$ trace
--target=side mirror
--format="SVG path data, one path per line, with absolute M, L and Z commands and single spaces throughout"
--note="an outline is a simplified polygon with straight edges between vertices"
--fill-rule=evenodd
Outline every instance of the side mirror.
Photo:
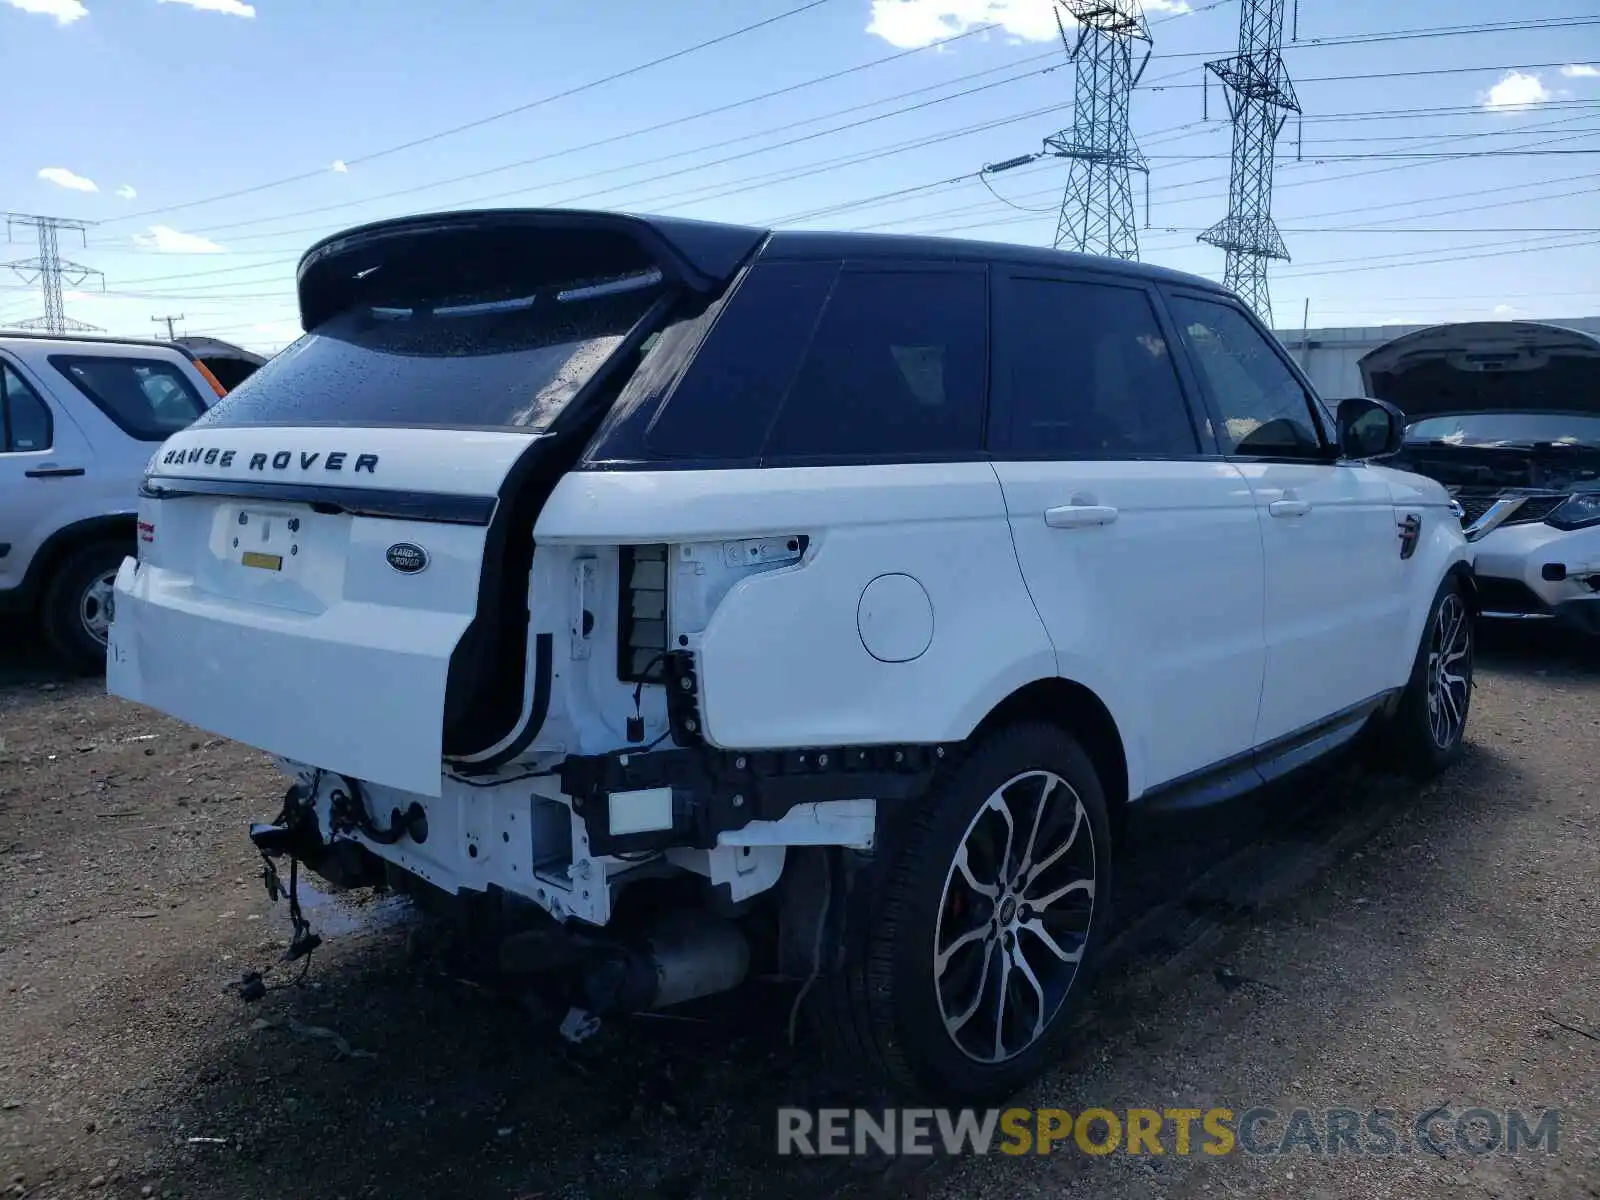
M 1397 407 L 1384 401 L 1366 397 L 1344 399 L 1337 406 L 1337 420 L 1340 454 L 1347 459 L 1362 461 L 1387 457 L 1398 453 L 1404 444 L 1405 414 Z

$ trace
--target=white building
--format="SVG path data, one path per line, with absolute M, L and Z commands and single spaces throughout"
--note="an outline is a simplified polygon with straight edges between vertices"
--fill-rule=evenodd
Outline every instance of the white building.
M 1434 326 L 1426 325 L 1394 325 L 1375 327 L 1326 328 L 1276 332 L 1279 339 L 1305 371 L 1320 394 L 1329 401 L 1362 394 L 1363 386 L 1358 363 L 1366 354 L 1398 338 Z M 1577 330 L 1600 337 L 1600 317 L 1546 320 L 1534 322 Z

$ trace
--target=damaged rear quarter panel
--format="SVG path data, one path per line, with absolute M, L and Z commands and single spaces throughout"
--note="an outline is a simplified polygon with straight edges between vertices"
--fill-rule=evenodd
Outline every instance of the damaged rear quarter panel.
M 998 482 L 988 463 L 930 463 L 863 467 L 770 468 L 749 470 L 584 472 L 566 476 L 543 509 L 534 533 L 539 544 L 682 544 L 805 535 L 810 543 L 802 562 L 748 575 L 731 584 L 701 628 L 672 627 L 697 649 L 706 737 L 712 744 L 731 749 L 949 741 L 963 739 L 992 707 L 1020 685 L 1055 674 L 1054 652 L 1021 580 Z M 885 663 L 868 652 L 859 630 L 862 595 L 874 578 L 906 574 L 922 585 L 932 611 L 932 635 L 925 651 L 908 661 Z

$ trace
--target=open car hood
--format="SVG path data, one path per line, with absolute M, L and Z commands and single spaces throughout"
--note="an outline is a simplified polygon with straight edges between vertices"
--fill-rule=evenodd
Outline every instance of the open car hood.
M 1433 416 L 1489 412 L 1560 412 L 1600 416 L 1600 339 L 1581 331 L 1538 322 L 1498 321 L 1439 325 L 1406 335 L 1368 353 L 1358 362 L 1366 394 L 1392 403 L 1403 410 L 1409 423 Z

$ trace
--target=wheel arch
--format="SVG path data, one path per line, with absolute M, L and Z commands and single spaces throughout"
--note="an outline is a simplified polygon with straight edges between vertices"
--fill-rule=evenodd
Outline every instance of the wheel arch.
M 1454 562 L 1446 573 L 1446 578 L 1452 578 L 1460 585 L 1467 608 L 1474 619 L 1481 615 L 1481 601 L 1475 574 L 1470 564 L 1464 561 Z
M 136 549 L 136 513 L 128 512 L 97 516 L 69 524 L 51 534 L 41 545 L 29 564 L 20 590 L 27 604 L 35 604 L 58 568 L 75 552 L 92 544 L 125 540 L 131 555 Z
M 974 742 L 1003 727 L 1035 719 L 1057 725 L 1078 737 L 1094 765 L 1102 785 L 1115 830 L 1130 798 L 1130 773 L 1126 742 L 1108 706 L 1090 687 L 1057 675 L 1035 680 L 1012 691 L 982 719 L 969 737 Z

